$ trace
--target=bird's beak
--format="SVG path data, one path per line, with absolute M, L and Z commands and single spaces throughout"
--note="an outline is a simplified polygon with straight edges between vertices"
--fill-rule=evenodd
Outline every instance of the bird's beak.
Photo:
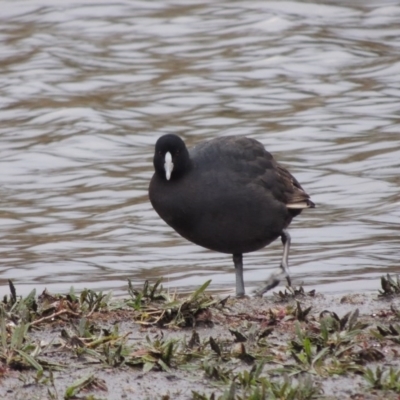
M 164 167 L 166 174 L 166 179 L 169 180 L 170 180 L 171 174 L 173 170 L 174 165 L 172 162 L 172 157 L 170 152 L 167 152 L 165 155 L 165 162 Z

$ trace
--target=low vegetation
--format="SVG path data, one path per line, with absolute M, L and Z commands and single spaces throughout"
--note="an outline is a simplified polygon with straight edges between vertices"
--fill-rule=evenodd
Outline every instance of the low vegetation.
M 153 284 L 146 282 L 140 290 L 128 282 L 128 296 L 123 299 L 112 299 L 111 295 L 85 290 L 77 295 L 72 288 L 68 295 L 53 295 L 45 291 L 38 297 L 34 291 L 24 298 L 19 296 L 13 284 L 9 281 L 10 293 L 0 304 L 0 379 L 2 390 L 7 391 L 7 398 L 54 399 L 107 399 L 130 398 L 110 390 L 109 375 L 119 370 L 121 375 L 127 373 L 148 384 L 150 388 L 143 388 L 133 396 L 138 399 L 252 400 L 275 399 L 291 399 L 295 400 L 343 398 L 342 390 L 353 396 L 369 393 L 370 398 L 397 398 L 400 394 L 400 312 L 397 307 L 400 296 L 400 277 L 381 277 L 381 288 L 375 297 L 375 311 L 363 314 L 350 302 L 351 310 L 341 315 L 335 310 L 321 309 L 321 297 L 313 291 L 306 293 L 302 287 L 275 294 L 273 299 L 220 299 L 205 293 L 210 281 L 206 282 L 191 294 L 182 296 L 164 289 L 160 280 Z M 151 388 L 152 381 L 161 377 L 184 382 L 175 386 L 166 384 L 157 389 Z M 74 370 L 79 370 L 79 378 L 73 379 L 69 374 Z M 343 387 L 331 383 L 341 377 L 343 381 Z M 118 374 L 111 379 L 118 380 Z

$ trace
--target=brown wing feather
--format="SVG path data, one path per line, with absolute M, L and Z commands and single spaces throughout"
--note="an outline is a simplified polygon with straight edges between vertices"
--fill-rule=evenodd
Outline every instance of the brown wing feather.
M 310 200 L 310 196 L 304 191 L 300 184 L 293 175 L 291 175 L 289 171 L 281 165 L 277 164 L 277 172 L 279 176 L 282 180 L 284 184 L 286 197 L 286 204 L 288 208 L 295 209 L 314 208 L 315 204 Z

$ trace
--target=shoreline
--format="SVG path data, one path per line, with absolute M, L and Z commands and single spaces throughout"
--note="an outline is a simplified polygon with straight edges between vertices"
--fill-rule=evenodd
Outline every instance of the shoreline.
M 299 289 L 270 294 L 262 298 L 220 298 L 206 293 L 209 281 L 190 294 L 184 296 L 164 290 L 159 281 L 153 284 L 146 282 L 142 290 L 136 290 L 129 284 L 127 297 L 113 299 L 110 295 L 86 290 L 79 294 L 55 295 L 44 292 L 36 297 L 18 298 L 11 284 L 11 294 L 1 304 L 0 398 L 15 399 L 170 399 L 222 400 L 290 398 L 295 399 L 398 399 L 400 394 L 400 287 L 399 277 L 382 277 L 380 293 L 378 281 L 376 294 L 367 293 L 340 295 L 325 295 Z

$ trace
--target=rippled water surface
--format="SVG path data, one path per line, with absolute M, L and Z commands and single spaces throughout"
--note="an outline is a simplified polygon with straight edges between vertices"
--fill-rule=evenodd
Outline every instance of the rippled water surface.
M 378 289 L 380 275 L 400 270 L 400 1 L 306 1 L 158 1 L 70 1 L 65 3 L 50 1 L 0 1 L 0 188 L 1 192 L 0 233 L 0 294 L 8 293 L 7 279 L 13 279 L 20 295 L 34 289 L 66 292 L 72 285 L 78 290 L 86 287 L 123 293 L 128 277 L 137 285 L 164 275 L 166 287 L 188 289 L 212 278 L 212 289 L 234 291 L 234 271 L 231 256 L 205 250 L 182 239 L 160 220 L 148 202 L 147 187 L 153 172 L 152 157 L 155 140 L 168 131 L 180 134 L 189 145 L 222 135 L 245 135 L 258 139 L 297 177 L 319 208 L 307 210 L 292 223 L 291 271 L 294 283 L 326 292 Z M 279 264 L 282 248 L 279 240 L 265 249 L 245 256 L 245 281 L 249 292 Z

